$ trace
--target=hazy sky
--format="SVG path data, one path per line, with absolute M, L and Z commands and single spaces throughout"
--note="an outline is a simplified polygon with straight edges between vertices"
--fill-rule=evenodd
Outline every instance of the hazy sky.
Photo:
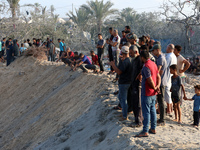
M 56 14 L 59 14 L 61 18 L 62 17 L 66 17 L 66 15 L 65 14 L 72 10 L 72 2 L 74 6 L 74 8 L 79 8 L 81 4 L 86 4 L 87 0 L 30 0 L 32 1 L 24 0 L 20 0 L 20 5 L 26 4 L 30 4 L 38 3 L 42 5 L 43 6 L 47 6 L 48 10 L 51 5 L 53 5 L 56 9 Z M 162 4 L 163 0 L 111 0 L 114 4 L 113 8 L 116 8 L 120 10 L 124 8 L 131 7 L 135 9 L 135 10 L 139 12 L 143 12 L 145 11 L 147 12 L 152 11 L 156 11 L 160 8 L 157 8 Z M 27 8 L 22 8 L 21 12 L 22 11 L 26 11 Z

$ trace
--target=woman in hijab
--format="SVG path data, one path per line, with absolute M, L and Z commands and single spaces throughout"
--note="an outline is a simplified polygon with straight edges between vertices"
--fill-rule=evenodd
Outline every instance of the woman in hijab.
M 6 46 L 7 44 L 6 48 L 7 60 L 7 66 L 10 65 L 10 64 L 13 60 L 13 55 L 14 55 L 12 43 L 10 41 L 6 41 Z
M 19 48 L 17 44 L 17 40 L 13 40 L 13 48 L 14 58 L 13 62 L 15 60 L 18 55 L 19 57 Z

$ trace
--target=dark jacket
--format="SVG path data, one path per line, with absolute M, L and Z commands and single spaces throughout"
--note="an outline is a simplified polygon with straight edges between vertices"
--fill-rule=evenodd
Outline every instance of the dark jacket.
M 16 42 L 16 40 L 13 40 L 13 50 L 14 56 L 18 56 L 19 54 L 19 48 Z

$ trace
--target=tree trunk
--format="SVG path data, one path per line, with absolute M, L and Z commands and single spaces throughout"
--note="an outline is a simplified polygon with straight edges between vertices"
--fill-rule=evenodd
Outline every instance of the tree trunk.
M 16 8 L 15 7 L 11 7 L 12 17 L 13 21 L 16 17 Z
M 101 25 L 102 25 L 101 21 L 98 21 L 97 24 L 97 29 L 98 33 L 101 33 Z

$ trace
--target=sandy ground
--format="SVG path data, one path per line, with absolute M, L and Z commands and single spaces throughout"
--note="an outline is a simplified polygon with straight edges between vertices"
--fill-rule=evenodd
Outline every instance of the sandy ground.
M 39 61 L 29 56 L 29 58 L 21 58 L 14 63 L 9 67 L 0 67 L 0 99 L 1 103 L 0 108 L 0 149 L 11 150 L 23 150 L 27 149 L 42 150 L 109 150 L 152 149 L 200 149 L 200 134 L 199 129 L 189 126 L 193 121 L 192 113 L 193 102 L 189 101 L 184 101 L 182 107 L 182 116 L 183 124 L 178 124 L 172 121 L 175 118 L 167 116 L 166 127 L 157 127 L 157 135 L 151 135 L 147 138 L 134 138 L 133 136 L 140 132 L 143 128 L 132 128 L 127 126 L 134 120 L 134 115 L 129 115 L 130 121 L 120 122 L 118 116 L 122 112 L 111 109 L 118 104 L 117 96 L 112 94 L 117 89 L 117 85 L 111 82 L 114 76 L 110 77 L 105 74 L 101 75 L 83 74 L 80 70 L 76 72 L 70 72 L 68 67 L 60 63 L 54 63 L 43 61 Z M 200 77 L 196 76 L 189 76 L 189 83 L 185 86 L 188 97 L 192 97 L 194 93 L 193 85 L 200 83 Z

